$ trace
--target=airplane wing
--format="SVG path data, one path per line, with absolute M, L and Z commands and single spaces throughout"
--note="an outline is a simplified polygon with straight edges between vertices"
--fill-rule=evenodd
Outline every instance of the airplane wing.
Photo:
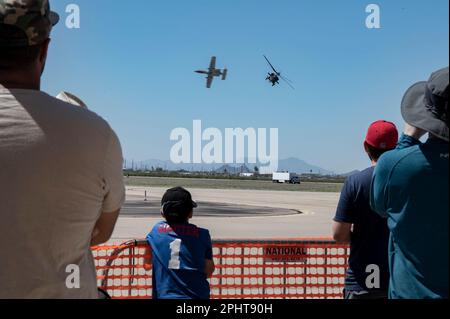
M 214 77 L 212 75 L 208 75 L 207 80 L 207 88 L 211 88 L 213 81 Z
M 216 58 L 214 55 L 211 59 L 210 65 L 209 68 L 210 71 L 215 69 L 216 67 Z

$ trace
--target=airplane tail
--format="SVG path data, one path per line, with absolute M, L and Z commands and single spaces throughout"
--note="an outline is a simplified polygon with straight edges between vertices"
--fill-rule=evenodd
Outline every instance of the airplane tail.
M 224 69 L 222 73 L 222 80 L 226 80 L 228 71 L 228 69 Z

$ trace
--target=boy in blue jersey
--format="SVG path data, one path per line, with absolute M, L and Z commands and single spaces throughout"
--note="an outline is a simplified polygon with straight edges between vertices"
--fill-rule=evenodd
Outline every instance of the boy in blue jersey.
M 152 250 L 153 279 L 153 299 L 210 299 L 210 288 L 207 278 L 211 277 L 214 271 L 214 267 L 211 237 L 208 230 L 199 228 L 189 222 L 193 215 L 193 210 L 197 205 L 188 191 L 181 187 L 176 187 L 166 191 L 161 202 L 161 213 L 165 220 L 156 224 L 146 238 Z

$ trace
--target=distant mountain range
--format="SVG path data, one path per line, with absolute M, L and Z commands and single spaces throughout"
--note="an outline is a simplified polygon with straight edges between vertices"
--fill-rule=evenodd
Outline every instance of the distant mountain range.
M 230 173 L 243 173 L 254 172 L 256 166 L 260 168 L 261 164 L 248 163 L 248 161 L 242 164 L 175 164 L 168 160 L 161 160 L 149 159 L 151 160 L 139 161 L 135 161 L 127 160 L 125 164 L 126 169 L 131 169 L 134 165 L 134 169 L 143 170 L 155 170 L 159 168 L 170 171 L 178 171 L 182 170 L 187 171 L 222 172 L 226 171 Z M 302 174 L 336 175 L 332 171 L 310 164 L 302 160 L 295 158 L 288 158 L 288 159 L 279 160 L 278 171 L 288 171 L 293 173 Z
M 300 174 L 309 174 L 330 175 L 334 175 L 334 172 L 322 168 L 308 163 L 302 160 L 295 158 L 287 158 L 289 159 L 280 160 L 279 165 L 279 171 L 287 171 Z

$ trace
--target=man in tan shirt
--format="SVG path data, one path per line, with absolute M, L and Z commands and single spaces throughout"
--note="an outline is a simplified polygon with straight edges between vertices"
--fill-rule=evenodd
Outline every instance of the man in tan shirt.
M 122 170 L 123 159 L 120 143 L 116 135 L 105 120 L 86 109 L 63 102 L 40 91 L 40 78 L 45 66 L 51 28 L 58 22 L 58 15 L 50 11 L 48 0 L 0 0 L 0 253 L 0 298 L 97 298 L 97 285 L 95 267 L 90 247 L 109 241 L 125 197 Z

